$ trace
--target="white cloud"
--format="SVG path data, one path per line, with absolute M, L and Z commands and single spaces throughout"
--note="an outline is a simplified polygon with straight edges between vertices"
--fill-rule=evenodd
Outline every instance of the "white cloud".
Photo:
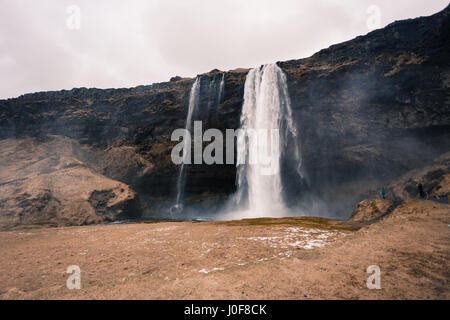
M 366 24 L 368 6 L 374 4 L 380 6 L 382 27 L 395 20 L 433 14 L 447 6 L 447 1 L 400 0 L 395 2 L 384 0 L 376 1 L 356 0 L 342 1 L 320 0 L 226 0 L 156 0 L 152 1 L 88 0 L 13 0 L 0 0 L 0 98 L 12 97 L 28 92 L 65 89 L 82 86 L 91 87 L 126 87 L 168 80 L 172 75 L 191 76 L 216 68 L 227 70 L 242 67 L 252 67 L 269 62 L 306 57 L 323 48 L 368 32 Z M 73 4 L 81 8 L 81 30 L 69 30 L 66 25 L 67 7 Z

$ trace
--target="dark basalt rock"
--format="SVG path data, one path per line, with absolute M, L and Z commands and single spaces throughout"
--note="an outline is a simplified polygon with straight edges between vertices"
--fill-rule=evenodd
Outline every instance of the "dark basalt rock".
M 312 214 L 348 217 L 356 203 L 364 198 L 368 191 L 381 184 L 386 184 L 402 174 L 432 160 L 450 149 L 450 73 L 449 66 L 450 32 L 449 7 L 433 16 L 401 21 L 346 42 L 331 46 L 306 59 L 277 62 L 287 75 L 294 116 L 299 131 L 298 142 L 301 146 L 305 179 L 293 179 L 293 163 L 283 163 L 282 169 L 286 200 L 291 205 L 315 199 L 323 202 L 328 213 L 310 211 Z M 26 94 L 14 99 L 0 100 L 0 139 L 34 137 L 44 140 L 48 134 L 68 137 L 76 140 L 91 152 L 80 156 L 80 160 L 89 164 L 99 173 L 130 185 L 138 194 L 147 216 L 161 216 L 173 201 L 178 168 L 171 162 L 170 154 L 175 142 L 169 140 L 174 129 L 183 128 L 187 112 L 190 88 L 194 80 L 176 76 L 168 82 L 125 89 L 77 89 Z M 207 90 L 209 84 L 220 79 L 222 71 L 214 70 L 201 76 L 200 112 L 195 116 L 203 121 L 203 129 L 216 128 L 221 130 L 238 128 L 243 99 L 245 77 L 249 69 L 237 69 L 225 72 L 225 90 L 222 102 L 211 103 L 211 92 Z M 224 199 L 235 190 L 235 167 L 231 165 L 190 165 L 187 170 L 186 198 L 194 203 L 199 199 Z
M 112 190 L 104 190 L 100 191 L 94 190 L 91 194 L 88 200 L 91 205 L 94 209 L 96 214 L 100 216 L 105 221 L 110 221 L 121 220 L 129 218 L 140 218 L 141 216 L 139 200 L 136 198 L 131 198 L 121 202 L 117 205 L 113 206 L 109 206 L 108 204 L 112 199 L 116 198 L 116 193 Z M 119 190 L 124 192 L 124 189 Z

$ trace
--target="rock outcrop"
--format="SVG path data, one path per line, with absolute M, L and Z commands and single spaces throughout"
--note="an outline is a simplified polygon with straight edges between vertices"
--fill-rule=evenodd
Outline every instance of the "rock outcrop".
M 277 63 L 287 75 L 294 117 L 298 130 L 298 141 L 289 141 L 301 145 L 305 180 L 293 179 L 294 163 L 282 163 L 282 177 L 287 203 L 292 206 L 304 203 L 321 203 L 319 215 L 346 218 L 357 203 L 378 187 L 389 183 L 409 171 L 432 162 L 437 157 L 450 150 L 450 65 L 448 55 L 450 47 L 450 12 L 448 8 L 432 16 L 401 21 L 346 42 L 329 47 L 308 58 Z M 77 89 L 27 94 L 14 99 L 0 100 L 0 125 L 1 153 L 12 138 L 19 144 L 31 137 L 45 141 L 50 134 L 68 138 L 80 145 L 80 153 L 70 159 L 72 168 L 58 169 L 53 176 L 68 179 L 70 171 L 83 169 L 84 174 L 105 182 L 105 188 L 89 187 L 79 183 L 90 179 L 74 178 L 65 182 L 90 191 L 80 193 L 84 204 L 92 209 L 90 214 L 73 213 L 82 217 L 77 223 L 97 222 L 86 218 L 97 209 L 103 215 L 114 216 L 111 210 L 105 210 L 119 197 L 108 198 L 109 190 L 125 189 L 131 200 L 136 198 L 131 188 L 139 194 L 143 214 L 148 217 L 167 217 L 167 208 L 173 203 L 178 167 L 171 162 L 170 154 L 175 142 L 171 141 L 171 133 L 178 128 L 184 128 L 192 79 L 175 77 L 168 82 L 126 89 Z M 217 98 L 215 89 L 224 72 L 217 70 L 201 75 L 200 106 L 195 118 L 203 121 L 203 129 L 214 128 L 221 130 L 238 128 L 247 68 L 226 71 L 223 97 Z M 235 191 L 235 165 L 192 165 L 187 167 L 186 204 L 210 208 L 216 207 Z M 53 207 L 61 200 L 45 183 L 37 184 L 33 189 Z M 0 192 L 1 208 L 15 193 Z M 23 188 L 32 185 L 17 177 L 13 180 Z M 135 216 L 136 209 L 120 209 L 123 214 Z M 0 185 L 10 185 L 10 181 L 2 176 Z M 53 161 L 49 156 L 43 155 L 41 161 Z M 318 215 L 311 204 L 311 214 Z M 60 203 L 60 209 L 70 204 Z M 23 165 L 25 171 L 31 162 Z M 1 216 L 7 216 L 2 208 Z
M 449 201 L 450 199 L 450 174 L 446 174 L 441 177 L 441 178 L 439 182 L 432 190 L 430 195 L 433 197 L 447 197 Z
M 0 147 L 2 151 L 0 158 L 0 229 L 28 226 L 56 226 L 79 225 L 107 222 L 127 218 L 137 218 L 141 216 L 141 210 L 138 195 L 124 183 L 112 180 L 95 172 L 76 157 L 77 152 L 83 152 L 79 145 L 70 139 L 54 136 L 41 141 L 34 138 L 14 139 L 7 139 L 0 141 Z
M 450 173 L 450 152 L 447 152 L 434 160 L 434 161 L 422 167 L 410 171 L 398 178 L 388 186 L 387 190 L 391 198 L 403 200 L 419 197 L 418 190 L 418 183 L 422 184 L 424 192 L 426 192 L 431 196 L 446 196 L 449 194 L 448 189 L 449 191 L 448 177 Z
M 379 218 L 387 212 L 390 207 L 394 205 L 394 202 L 390 200 L 380 199 L 372 199 L 368 200 L 364 200 L 359 203 L 349 219 L 348 222 L 369 222 L 375 219 Z

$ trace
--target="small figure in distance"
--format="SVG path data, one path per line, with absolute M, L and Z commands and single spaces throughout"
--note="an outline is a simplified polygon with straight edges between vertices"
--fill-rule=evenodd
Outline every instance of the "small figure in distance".
M 383 199 L 385 199 L 386 191 L 384 186 L 382 186 L 380 192 L 380 197 Z
M 422 184 L 419 182 L 417 185 L 419 195 L 421 199 L 425 198 L 425 193 L 424 193 Z

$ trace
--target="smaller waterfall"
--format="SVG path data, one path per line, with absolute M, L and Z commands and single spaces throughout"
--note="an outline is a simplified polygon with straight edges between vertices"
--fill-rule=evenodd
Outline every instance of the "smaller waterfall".
M 171 213 L 177 213 L 183 211 L 183 201 L 185 185 L 185 180 L 186 176 L 185 172 L 186 168 L 187 157 L 191 157 L 189 152 L 183 153 L 183 158 L 184 160 L 180 167 L 176 187 L 176 191 L 177 193 L 175 205 L 170 209 Z M 192 86 L 190 92 L 188 111 L 185 124 L 185 129 L 190 133 L 192 129 L 193 119 L 193 115 L 198 107 L 199 103 L 200 93 L 200 87 L 201 77 L 197 77 Z M 184 147 L 183 145 L 183 151 L 188 149 L 192 146 L 186 145 L 190 142 L 185 135 L 183 138 Z
M 186 132 L 190 132 L 192 135 L 192 128 L 194 120 L 202 120 L 208 122 L 209 113 L 211 108 L 214 104 L 218 105 L 222 102 L 225 88 L 225 73 L 222 73 L 222 75 L 218 74 L 210 78 L 206 76 L 197 76 L 190 90 L 188 112 L 186 118 L 185 126 Z M 184 208 L 184 198 L 186 182 L 186 166 L 187 160 L 191 155 L 190 151 L 182 154 L 184 160 L 179 169 L 176 185 L 176 197 L 175 204 L 170 209 L 171 215 L 181 213 Z M 183 150 L 190 150 L 189 139 L 183 138 Z M 203 86 L 201 83 L 203 79 Z
M 210 81 L 208 88 L 208 100 L 207 109 L 208 113 L 211 109 L 212 104 L 213 105 L 214 100 L 213 98 L 215 93 L 217 89 L 217 87 L 215 81 L 213 80 L 214 81 Z
M 221 79 L 219 86 L 219 89 L 217 97 L 217 104 L 223 103 L 222 102 L 224 96 L 225 80 L 225 73 L 223 73 Z
M 224 94 L 225 80 L 225 73 L 222 73 L 219 84 L 217 83 L 219 79 L 219 75 L 214 75 L 213 79 L 211 80 L 210 81 L 208 89 L 208 105 L 207 110 L 210 111 L 212 106 L 215 104 L 217 105 L 221 103 L 223 99 Z

